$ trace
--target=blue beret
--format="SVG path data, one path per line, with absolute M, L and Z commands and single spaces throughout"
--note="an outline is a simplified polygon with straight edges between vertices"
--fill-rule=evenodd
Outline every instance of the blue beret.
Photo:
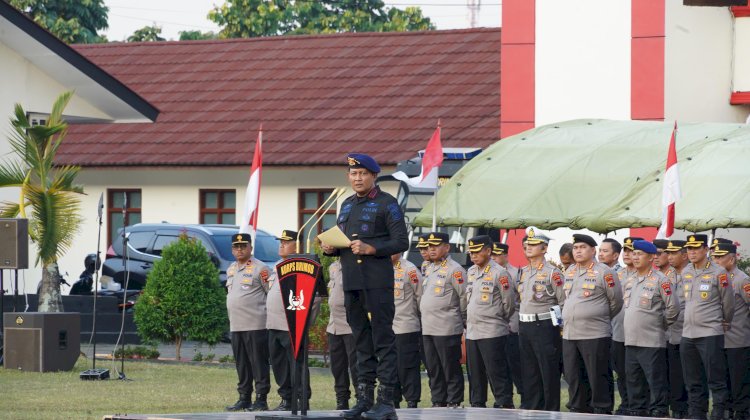
M 634 250 L 640 250 L 648 254 L 656 254 L 657 250 L 656 246 L 652 243 L 648 241 L 644 240 L 637 240 L 633 242 L 633 246 Z
M 374 173 L 380 173 L 381 169 L 380 167 L 374 159 L 368 155 L 364 154 L 353 153 L 347 155 L 347 159 L 349 168 L 363 168 L 368 170 Z

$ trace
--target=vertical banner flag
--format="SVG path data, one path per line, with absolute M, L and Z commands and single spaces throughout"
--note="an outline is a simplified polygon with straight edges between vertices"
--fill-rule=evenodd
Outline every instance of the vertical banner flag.
M 676 144 L 677 122 L 675 122 L 669 146 L 663 187 L 662 202 L 663 209 L 662 222 L 656 237 L 660 239 L 670 238 L 674 231 L 675 209 L 675 204 L 681 197 L 681 193 L 678 166 L 676 151 Z
M 437 189 L 438 185 L 438 170 L 442 163 L 443 159 L 443 153 L 440 136 L 441 136 L 441 127 L 439 122 L 437 127 L 429 141 L 425 150 L 422 160 L 421 175 L 411 178 L 401 171 L 396 172 L 392 174 L 394 178 L 404 182 L 408 185 L 412 187 L 427 189 Z
M 292 348 L 293 358 L 297 361 L 300 350 L 305 343 L 308 321 L 316 294 L 316 286 L 322 273 L 320 263 L 306 258 L 296 257 L 284 260 L 276 266 L 282 300 L 285 310 Z
M 245 196 L 244 212 L 242 216 L 242 221 L 240 225 L 240 233 L 250 233 L 254 239 L 257 228 L 258 211 L 261 180 L 262 158 L 262 124 L 259 130 L 254 152 L 253 157 L 249 180 Z

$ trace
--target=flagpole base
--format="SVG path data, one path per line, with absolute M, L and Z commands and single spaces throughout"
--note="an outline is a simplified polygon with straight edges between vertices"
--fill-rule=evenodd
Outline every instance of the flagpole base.
M 342 419 L 341 414 L 317 413 L 312 412 L 305 415 L 283 414 L 256 414 L 255 417 L 256 420 L 294 420 L 305 419 L 326 420 L 331 419 L 340 420 Z

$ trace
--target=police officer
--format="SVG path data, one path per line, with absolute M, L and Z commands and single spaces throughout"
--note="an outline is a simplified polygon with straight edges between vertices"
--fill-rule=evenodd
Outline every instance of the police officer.
M 465 285 L 466 271 L 449 255 L 450 247 L 449 238 L 446 233 L 434 232 L 429 234 L 428 240 L 431 263 L 427 268 L 423 283 L 423 294 L 420 303 L 420 308 L 423 332 L 423 343 L 431 393 L 432 407 L 458 407 L 464 399 L 464 377 L 461 367 L 461 338 L 466 322 L 466 292 Z
M 420 353 L 421 343 L 421 326 L 419 310 L 419 301 L 422 295 L 422 277 L 420 271 L 413 263 L 401 257 L 401 253 L 393 254 L 395 314 L 393 324 L 398 361 L 398 381 L 394 397 L 394 404 L 398 407 L 402 398 L 406 400 L 408 408 L 417 408 L 421 393 Z
M 239 400 L 233 405 L 226 407 L 226 411 L 238 411 L 247 410 L 258 411 L 267 410 L 267 395 L 270 390 L 268 331 L 266 327 L 266 301 L 270 283 L 275 277 L 274 273 L 262 262 L 252 256 L 251 235 L 244 233 L 233 235 L 232 252 L 236 260 L 227 270 L 227 308 L 229 316 L 232 348 L 239 380 L 238 385 Z M 252 404 L 253 382 L 255 382 L 256 402 Z
M 526 405 L 526 401 L 523 395 L 523 380 L 521 370 L 518 332 L 519 326 L 520 296 L 515 292 L 516 297 L 515 302 L 515 309 L 509 321 L 509 333 L 507 337 L 506 345 L 505 349 L 506 359 L 509 366 L 509 373 L 518 393 L 521 397 L 521 409 L 527 409 Z M 495 241 L 492 248 L 491 259 L 508 271 L 511 284 L 511 288 L 517 291 L 518 282 L 520 275 L 520 269 L 509 263 L 508 259 L 509 245 Z
M 665 251 L 668 246 L 669 241 L 665 239 L 654 239 L 653 242 L 657 249 L 657 253 L 654 259 L 654 266 L 658 268 L 662 273 L 666 275 L 668 271 L 670 271 L 671 267 L 669 263 L 668 256 Z
M 423 277 L 424 276 L 426 268 L 430 263 L 428 247 L 428 243 L 426 241 L 429 234 L 419 236 L 418 241 L 416 247 L 420 254 L 423 260 L 420 266 L 420 271 Z
M 303 359 L 294 360 L 285 309 L 277 276 L 274 276 L 273 281 L 269 281 L 270 287 L 267 302 L 267 317 L 266 326 L 268 330 L 270 360 L 281 401 L 274 411 L 288 411 L 292 409 L 291 403 L 292 397 L 292 370 L 296 368 L 295 375 L 301 375 L 303 364 Z M 279 240 L 279 256 L 284 259 L 297 252 L 297 246 L 298 232 L 290 230 L 283 230 Z M 309 323 L 313 325 L 320 310 L 321 298 L 317 295 L 311 308 Z M 311 397 L 310 381 L 307 379 L 307 394 L 308 402 Z M 299 387 L 297 395 L 302 398 L 301 388 Z M 309 369 L 305 373 L 309 378 Z M 297 387 L 301 386 L 300 380 Z
M 616 274 L 609 267 L 594 260 L 597 243 L 591 236 L 576 233 L 573 237 L 573 254 L 575 262 L 565 273 L 565 284 L 566 300 L 562 313 L 564 322 L 563 335 L 563 353 L 565 377 L 569 387 L 569 409 L 573 412 L 592 412 L 596 414 L 610 414 L 613 408 L 612 385 L 608 367 L 610 354 L 611 334 L 611 319 L 622 309 L 622 291 Z
M 713 260 L 727 270 L 734 289 L 734 315 L 729 329 L 725 331 L 725 352 L 727 363 L 731 396 L 731 408 L 734 420 L 745 420 L 750 418 L 750 277 L 737 267 L 737 246 L 732 243 L 718 243 L 712 249 Z
M 348 410 L 351 395 L 350 384 L 357 384 L 356 361 L 356 352 L 355 343 L 351 328 L 347 322 L 341 265 L 340 260 L 335 260 L 329 267 L 329 295 L 328 299 L 329 309 L 329 322 L 326 329 L 329 346 L 331 369 L 334 380 L 334 389 L 336 397 L 336 410 Z
M 632 283 L 625 293 L 623 304 L 626 352 L 626 364 L 629 407 L 634 416 L 668 417 L 669 395 L 669 386 L 667 381 L 666 340 L 666 330 L 679 316 L 679 305 L 677 296 L 673 293 L 669 279 L 662 272 L 653 269 L 654 260 L 657 255 L 657 248 L 653 243 L 643 240 L 638 240 L 633 243 L 634 251 L 631 258 L 637 273 L 635 277 L 627 280 Z
M 565 299 L 563 275 L 558 268 L 545 259 L 550 239 L 533 228 L 529 228 L 523 241 L 525 255 L 530 263 L 522 269 L 517 289 L 520 297 L 519 334 L 520 357 L 526 408 L 533 410 L 560 411 L 560 355 L 562 351 L 560 332 L 559 327 L 554 325 L 551 319 L 550 308 L 564 305 Z
M 624 311 L 620 311 L 616 316 L 612 318 L 612 332 L 611 365 L 612 369 L 617 375 L 617 380 L 616 384 L 620 397 L 621 402 L 615 413 L 617 415 L 629 415 L 630 411 L 629 406 L 629 398 L 627 390 L 627 374 L 625 364 L 625 355 L 626 351 L 625 347 L 624 318 Z M 633 264 L 632 257 L 634 249 L 633 242 L 644 238 L 636 237 L 626 237 L 623 242 L 622 251 L 624 267 L 617 270 L 618 279 L 623 290 L 623 295 L 627 293 L 627 289 L 632 286 L 634 277 L 636 276 L 636 270 Z
M 351 154 L 347 156 L 348 166 L 348 180 L 355 193 L 342 203 L 336 225 L 351 239 L 350 248 L 336 249 L 326 244 L 321 244 L 327 255 L 340 255 L 342 268 L 347 319 L 354 335 L 357 351 L 357 403 L 351 410 L 343 412 L 344 418 L 396 418 L 393 402 L 395 386 L 397 382 L 397 356 L 395 350 L 395 338 L 392 327 L 395 309 L 393 295 L 393 271 L 391 255 L 409 249 L 408 235 L 401 208 L 394 197 L 382 191 L 374 183 L 381 168 L 372 157 L 362 154 Z M 376 376 L 379 382 L 377 403 L 374 405 L 374 385 Z
M 510 317 L 515 310 L 515 290 L 512 286 L 509 274 L 506 270 L 491 259 L 492 242 L 489 236 L 483 235 L 469 239 L 468 249 L 473 266 L 467 271 L 468 283 L 466 288 L 467 308 L 466 350 L 470 401 L 472 407 L 486 407 L 488 379 L 495 399 L 494 408 L 514 408 L 512 386 L 512 380 L 504 352 L 497 350 L 506 348 Z
M 678 299 L 680 304 L 680 313 L 676 321 L 668 327 L 667 336 L 667 358 L 669 375 L 670 397 L 670 408 L 672 418 L 685 418 L 687 414 L 687 392 L 684 381 L 679 346 L 681 340 L 684 318 L 685 299 Z M 688 263 L 684 240 L 670 240 L 665 251 L 671 268 L 666 274 L 670 282 L 673 293 L 681 295 L 683 288 L 682 272 Z
M 680 352 L 682 357 L 684 378 L 688 392 L 689 418 L 705 418 L 708 408 L 708 395 L 705 391 L 706 380 L 713 397 L 713 405 L 712 418 L 721 419 L 728 407 L 729 393 L 727 386 L 727 370 L 723 351 L 724 343 L 724 332 L 723 323 L 731 323 L 734 312 L 734 293 L 727 271 L 708 259 L 707 235 L 696 234 L 689 236 L 685 245 L 690 263 L 683 271 L 683 288 L 685 304 L 685 315 Z

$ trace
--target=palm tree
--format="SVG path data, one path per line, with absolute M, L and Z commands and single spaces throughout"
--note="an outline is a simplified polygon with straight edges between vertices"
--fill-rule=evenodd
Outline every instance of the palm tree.
M 67 132 L 67 124 L 62 119 L 62 113 L 74 92 L 65 92 L 56 99 L 46 125 L 31 126 L 26 113 L 20 104 L 15 105 L 15 115 L 11 122 L 14 130 L 8 141 L 16 159 L 6 159 L 0 166 L 0 187 L 14 187 L 20 190 L 19 203 L 3 202 L 0 206 L 0 217 L 13 217 L 29 218 L 29 235 L 37 250 L 36 265 L 42 264 L 42 277 L 39 295 L 38 312 L 59 312 L 63 310 L 60 290 L 58 260 L 70 247 L 81 222 L 79 194 L 83 194 L 83 187 L 74 183 L 80 167 L 76 166 L 55 166 L 54 161 L 56 153 Z

